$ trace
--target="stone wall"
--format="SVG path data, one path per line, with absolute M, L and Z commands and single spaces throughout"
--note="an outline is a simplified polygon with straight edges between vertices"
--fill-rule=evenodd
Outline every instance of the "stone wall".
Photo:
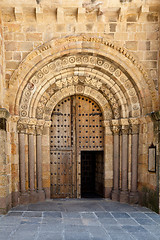
M 159 0 L 137 1 L 139 0 L 127 1 L 108 1 L 104 0 L 100 3 L 95 1 L 75 1 L 71 0 L 55 1 L 34 1 L 32 0 L 22 1 L 20 5 L 18 0 L 3 0 L 0 4 L 2 15 L 0 12 L 0 107 L 4 107 L 12 114 L 17 114 L 17 117 L 11 117 L 7 122 L 7 126 L 6 131 L 2 130 L 1 139 L 3 148 L 2 153 L 5 149 L 5 158 L 7 162 L 7 171 L 6 176 L 8 183 L 4 185 L 7 187 L 7 194 L 1 197 L 10 196 L 13 206 L 22 202 L 19 199 L 19 153 L 17 125 L 19 112 L 15 111 L 14 107 L 18 109 L 15 105 L 16 98 L 14 98 L 15 93 L 22 89 L 20 80 L 24 84 L 26 79 L 32 70 L 43 58 L 48 57 L 44 50 L 43 54 L 40 45 L 45 44 L 50 47 L 50 40 L 55 39 L 62 39 L 62 43 L 66 37 L 68 45 L 70 40 L 73 47 L 71 54 L 75 51 L 79 43 L 74 43 L 66 36 L 77 36 L 82 34 L 91 37 L 107 39 L 111 47 L 107 54 L 112 55 L 112 49 L 115 44 L 124 57 L 123 67 L 127 73 L 130 65 L 133 71 L 133 75 L 139 77 L 139 72 L 134 69 L 130 63 L 126 62 L 131 59 L 134 64 L 136 61 L 140 69 L 142 74 L 140 80 L 145 76 L 145 70 L 148 74 L 148 79 L 153 80 L 153 86 L 150 87 L 155 89 L 155 100 L 158 94 L 159 80 L 158 76 L 159 68 L 159 9 L 160 7 Z M 159 185 L 158 172 L 154 173 L 148 172 L 148 149 L 151 144 L 157 145 L 159 140 L 157 140 L 153 121 L 146 114 L 159 109 L 159 105 L 158 101 L 154 100 L 154 110 L 150 105 L 149 101 L 150 97 L 148 85 L 138 87 L 138 82 L 136 83 L 130 80 L 137 92 L 137 98 L 142 106 L 141 95 L 146 102 L 146 108 L 138 110 L 141 112 L 138 117 L 140 126 L 139 137 L 138 170 L 138 189 L 142 194 L 140 203 L 145 204 L 144 200 L 146 195 L 157 195 L 157 190 Z M 42 161 L 43 165 L 42 172 L 43 188 L 45 189 L 46 197 L 50 197 L 49 134 L 49 125 L 45 124 L 42 139 Z M 113 149 L 113 138 L 109 124 L 105 127 L 106 134 L 106 158 L 105 172 L 109 179 L 104 178 L 106 189 L 105 196 L 109 197 L 113 184 L 113 164 L 111 160 Z M 26 132 L 24 132 L 24 140 L 26 187 L 28 191 L 28 140 Z M 85 53 L 93 45 L 100 54 L 102 45 L 94 40 L 94 43 L 87 41 L 84 44 Z M 53 51 L 57 58 L 62 56 L 60 54 L 61 49 L 54 43 L 51 48 L 50 56 Z M 131 184 L 131 135 L 129 141 L 129 184 Z M 43 65 L 35 69 L 35 76 L 37 71 L 42 69 Z M 122 61 L 117 52 L 117 62 Z M 35 50 L 37 50 L 36 61 L 34 58 Z M 114 91 L 116 96 L 118 91 L 116 87 Z M 64 52 L 67 47 L 62 44 Z M 4 187 L 2 178 L 0 186 Z M 30 61 L 26 61 L 28 53 Z M 124 89 L 124 97 L 128 94 Z M 30 72 L 28 73 L 26 68 L 30 68 Z M 15 82 L 11 81 L 14 75 Z M 37 105 L 40 109 L 41 102 Z M 93 72 L 95 77 L 97 72 Z M 9 90 L 14 88 L 13 92 Z M 125 89 L 125 85 L 121 88 Z M 45 93 L 41 98 L 45 97 Z M 22 94 L 19 98 L 23 98 Z M 7 209 L 6 204 L 4 209 Z
M 3 51 L 3 31 L 2 24 L 2 20 L 1 9 L 0 12 L 0 107 L 1 109 L 3 102 L 2 104 L 3 100 L 3 72 L 4 74 L 3 69 L 4 65 L 3 64 L 4 59 L 3 56 L 4 58 Z
M 83 7 L 69 7 L 65 8 L 65 2 L 63 7 L 59 7 L 59 5 L 51 7 L 37 5 L 36 7 L 3 7 L 2 12 L 5 48 L 5 60 L 6 66 L 5 79 L 8 83 L 13 72 L 18 66 L 21 61 L 26 57 L 28 53 L 37 47 L 53 38 L 59 38 L 66 35 L 69 35 L 85 33 L 91 33 L 97 35 L 105 34 L 105 37 L 117 44 L 129 50 L 136 58 L 140 62 L 146 67 L 155 83 L 155 87 L 158 91 L 158 66 L 159 36 L 159 15 L 157 9 L 157 7 L 138 5 L 133 8 L 129 5 L 120 5 L 117 9 L 109 7 L 108 8 L 103 4 L 96 7 L 92 4 L 88 5 L 82 4 Z

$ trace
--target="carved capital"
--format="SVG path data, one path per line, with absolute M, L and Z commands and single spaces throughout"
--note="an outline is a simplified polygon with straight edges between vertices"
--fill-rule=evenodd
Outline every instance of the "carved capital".
M 35 125 L 32 125 L 28 124 L 27 129 L 27 133 L 30 135 L 35 135 Z
M 114 135 L 118 135 L 120 131 L 120 126 L 111 126 L 111 129 Z
M 138 134 L 139 132 L 139 125 L 130 125 L 131 133 L 134 134 Z
M 19 133 L 26 133 L 27 125 L 27 124 L 18 123 L 17 125 L 17 129 Z
M 129 120 L 131 132 L 133 134 L 138 134 L 139 132 L 139 119 L 135 118 L 130 118 Z
M 121 134 L 123 135 L 127 135 L 129 132 L 129 125 L 122 125 L 121 128 Z
M 110 121 L 106 120 L 105 119 L 102 123 L 103 127 L 110 127 L 111 123 L 110 125 Z
M 35 118 L 30 118 L 29 121 L 29 125 L 36 125 L 37 123 L 37 119 Z
M 122 134 L 127 135 L 129 131 L 129 124 L 128 119 L 121 119 L 120 118 L 119 123 L 121 127 L 121 134 L 124 135 Z
M 43 131 L 43 125 L 37 125 L 36 128 L 36 134 L 38 135 L 42 135 Z
M 114 135 L 118 135 L 120 131 L 120 127 L 119 122 L 118 120 L 112 120 L 111 123 L 111 130 Z
M 52 122 L 50 121 L 45 121 L 44 127 L 50 127 Z
M 129 125 L 128 119 L 120 119 L 119 122 L 120 125 L 125 126 Z
M 142 124 L 146 124 L 147 123 L 146 118 L 147 117 L 142 117 L 139 119 L 139 123 Z

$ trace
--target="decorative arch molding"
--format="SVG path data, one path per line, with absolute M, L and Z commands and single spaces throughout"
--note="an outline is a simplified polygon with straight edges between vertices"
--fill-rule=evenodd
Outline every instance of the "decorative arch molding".
M 46 103 L 46 105 L 43 112 L 43 119 L 44 117 L 45 121 L 49 121 L 54 108 L 60 101 L 66 97 L 74 95 L 81 95 L 86 96 L 94 100 L 100 107 L 103 115 L 103 119 L 106 120 L 112 119 L 112 117 L 114 113 L 112 113 L 112 108 L 111 108 L 109 103 L 107 100 L 101 93 L 94 89 L 88 86 L 77 85 L 73 85 L 65 88 L 63 88 L 55 93 Z M 118 110 L 117 112 L 116 110 L 116 114 L 119 114 Z M 38 120 L 38 116 L 36 114 L 36 116 Z
M 89 85 L 97 89 L 105 95 L 112 100 L 113 108 L 117 108 L 117 103 L 113 99 L 115 98 L 119 103 L 119 107 L 122 107 L 122 112 L 115 116 L 116 118 L 123 117 L 130 117 L 128 116 L 137 117 L 140 115 L 140 109 L 142 108 L 138 94 L 132 83 L 124 73 L 115 65 L 99 57 L 95 56 L 78 54 L 70 56 L 70 55 L 60 59 L 53 61 L 46 65 L 32 76 L 23 90 L 20 102 L 17 103 L 18 107 L 20 104 L 20 115 L 24 117 L 28 116 L 33 117 L 30 109 L 34 108 L 33 103 L 38 94 L 42 95 L 46 89 L 52 85 L 53 91 L 57 91 L 65 86 L 73 84 L 78 84 L 79 80 L 80 84 Z M 75 76 L 75 80 L 72 82 L 72 76 Z M 125 108 L 127 104 L 128 109 Z M 99 65 L 101 67 L 99 70 Z M 93 65 L 91 65 L 91 61 Z
M 90 35 L 80 35 L 82 36 L 69 37 L 55 40 L 43 45 L 29 54 L 12 76 L 10 86 L 10 90 L 14 96 L 16 104 L 11 106 L 10 107 L 12 114 L 19 114 L 19 107 L 22 102 L 22 94 L 27 86 L 31 88 L 34 80 L 35 82 L 38 75 L 41 79 L 41 73 L 45 74 L 45 79 L 49 76 L 47 72 L 47 67 L 52 66 L 52 76 L 54 72 L 55 79 L 61 78 L 60 75 L 63 76 L 62 73 L 56 75 L 56 71 L 61 72 L 65 69 L 69 69 L 74 68 L 73 75 L 76 75 L 76 71 L 81 67 L 87 68 L 88 64 L 93 74 L 96 70 L 102 78 L 108 76 L 113 82 L 113 87 L 116 83 L 121 87 L 117 91 L 127 92 L 125 93 L 129 95 L 129 91 L 125 89 L 130 85 L 130 89 L 132 88 L 136 93 L 137 102 L 140 104 L 141 114 L 143 115 L 156 109 L 157 103 L 156 105 L 157 99 L 153 81 L 149 79 L 145 71 L 127 51 L 109 42 L 104 38 L 91 37 Z M 76 62 L 72 62 L 76 56 L 77 54 Z M 131 99 L 126 96 L 127 102 Z M 68 57 L 69 63 L 65 62 Z M 18 92 L 17 89 L 17 85 L 19 84 Z M 51 72 L 48 80 L 51 78 Z M 80 61 L 78 64 L 78 56 Z M 14 84 L 16 80 L 18 84 Z M 87 57 L 90 62 L 87 62 Z

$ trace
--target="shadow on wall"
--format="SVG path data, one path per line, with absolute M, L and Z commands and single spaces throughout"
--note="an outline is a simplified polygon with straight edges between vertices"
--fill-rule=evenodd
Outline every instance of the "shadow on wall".
M 139 202 L 142 206 L 147 206 L 145 207 L 149 208 L 154 211 L 158 213 L 159 213 L 159 202 L 158 198 L 159 200 L 158 188 L 157 190 L 153 190 L 146 187 L 143 187 L 140 193 L 140 197 Z

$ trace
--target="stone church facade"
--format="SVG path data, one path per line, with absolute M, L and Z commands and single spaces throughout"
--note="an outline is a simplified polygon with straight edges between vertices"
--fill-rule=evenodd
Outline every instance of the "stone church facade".
M 80 198 L 91 192 L 116 201 L 146 205 L 154 210 L 159 211 L 159 135 L 160 128 L 159 95 L 159 49 L 160 5 L 159 0 L 145 1 L 136 0 L 124 1 L 118 0 L 110 1 L 102 0 L 101 2 L 90 0 L 83 1 L 35 0 L 22 1 L 3 0 L 0 4 L 0 212 L 5 213 L 12 207 L 17 205 L 41 201 L 52 198 Z

